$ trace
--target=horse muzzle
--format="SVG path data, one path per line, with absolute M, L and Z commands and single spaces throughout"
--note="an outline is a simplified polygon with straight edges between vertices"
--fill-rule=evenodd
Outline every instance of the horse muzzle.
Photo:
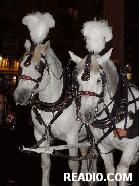
M 91 124 L 93 121 L 93 112 L 91 111 L 88 112 L 87 110 L 84 114 L 79 113 L 79 116 L 82 122 L 84 123 Z
M 26 89 L 18 90 L 17 88 L 14 93 L 14 97 L 16 104 L 23 105 L 27 105 L 28 103 L 28 102 L 30 95 L 30 91 Z

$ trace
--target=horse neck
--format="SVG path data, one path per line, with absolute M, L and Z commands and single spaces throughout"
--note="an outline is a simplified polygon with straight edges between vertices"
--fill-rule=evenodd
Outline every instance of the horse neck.
M 60 80 L 55 79 L 55 77 L 53 77 L 53 74 L 51 74 L 50 81 L 49 83 L 44 90 L 39 92 L 39 99 L 44 102 L 51 103 L 53 103 L 57 101 L 61 95 L 63 87 L 63 78 Z
M 61 95 L 63 87 L 63 77 L 61 77 L 63 71 L 61 63 L 57 57 L 54 53 L 52 49 L 50 48 L 46 56 L 47 60 L 47 61 L 49 64 L 49 76 L 50 80 L 48 85 L 47 85 L 45 89 L 39 92 L 39 99 L 44 102 L 53 103 L 58 100 Z M 53 59 L 52 57 L 53 55 Z

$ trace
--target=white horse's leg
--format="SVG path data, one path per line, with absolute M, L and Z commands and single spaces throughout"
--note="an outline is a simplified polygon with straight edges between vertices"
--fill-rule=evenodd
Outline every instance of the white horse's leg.
M 86 160 L 82 160 L 82 163 L 80 172 L 86 174 L 88 171 L 88 167 L 87 158 Z M 88 148 L 80 148 L 81 154 L 82 156 L 86 156 L 88 151 Z
M 96 150 L 94 148 L 91 153 L 92 153 L 90 158 L 85 160 L 82 160 L 81 170 L 80 172 L 85 174 L 86 176 L 86 173 L 91 173 L 91 174 L 95 173 L 96 176 L 97 172 L 97 162 L 98 154 Z M 80 149 L 82 156 L 86 156 L 88 152 L 88 148 L 80 148 Z M 90 180 L 89 185 L 95 185 L 98 183 L 95 181 L 91 181 Z
M 42 153 L 41 156 L 41 160 L 42 176 L 42 186 L 49 186 L 50 184 L 49 185 L 50 173 L 51 162 L 50 159 L 50 155 L 46 153 Z M 49 140 L 44 141 L 41 145 L 40 143 L 39 147 L 49 147 L 50 143 Z M 34 133 L 36 140 L 39 141 L 42 137 L 40 133 L 39 134 L 37 130 L 35 130 Z
M 93 174 L 93 172 L 96 176 L 97 172 L 97 162 L 99 154 L 98 153 L 96 150 L 97 149 L 92 149 L 92 156 L 91 163 L 89 171 L 89 173 Z M 90 185 L 94 186 L 98 185 L 98 183 L 95 179 L 95 181 L 90 181 L 89 186 L 92 186 Z
M 78 176 L 79 162 L 80 161 L 77 161 L 69 160 L 69 168 L 71 169 L 72 173 L 77 173 L 77 177 Z M 73 134 L 71 135 L 69 135 L 67 139 L 67 144 L 78 144 L 78 135 L 74 134 L 76 135 Z M 69 156 L 75 157 L 78 156 L 78 148 L 71 148 L 73 149 L 69 149 Z M 73 181 L 72 186 L 80 186 L 80 182 L 76 181 Z M 75 136 L 73 139 L 72 136 Z M 77 181 L 77 178 L 76 179 Z
M 109 178 L 108 182 L 108 186 L 117 186 L 117 184 L 114 178 L 115 176 L 115 168 L 113 164 L 114 160 L 113 162 L 113 155 L 112 153 L 104 154 L 106 153 L 106 149 L 104 149 L 104 147 L 100 145 L 98 146 L 100 146 L 101 156 L 103 159 L 105 167 L 106 173 L 107 174 Z
M 50 155 L 46 154 L 47 153 L 42 153 L 41 156 L 41 161 L 42 175 L 42 186 L 47 186 L 51 185 L 49 184 L 50 172 L 50 168 L 51 164 L 50 159 Z
M 129 171 L 129 167 L 137 151 L 137 148 L 136 148 L 134 143 L 132 146 L 130 142 L 125 148 L 122 155 L 119 165 L 118 164 L 116 173 L 121 174 L 122 179 L 126 173 L 126 176 L 128 176 Z M 119 181 L 119 186 L 127 186 L 127 182 L 126 179 L 124 180 Z M 131 147 L 133 148 L 130 148 Z

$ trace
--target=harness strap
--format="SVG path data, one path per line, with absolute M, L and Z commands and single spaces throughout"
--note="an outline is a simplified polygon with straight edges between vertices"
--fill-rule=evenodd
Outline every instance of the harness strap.
M 57 113 L 49 123 L 48 125 L 48 127 L 45 123 L 38 111 L 36 107 L 34 107 L 33 110 L 36 116 L 36 118 L 42 126 L 42 123 L 45 127 L 45 132 L 41 139 L 34 145 L 30 148 L 33 149 L 35 149 L 39 147 L 39 145 L 45 141 L 46 139 L 46 137 L 45 137 L 47 133 L 47 131 L 49 131 L 49 135 L 54 139 L 55 139 L 51 131 L 51 126 L 58 117 L 63 113 L 63 109 L 59 110 Z M 92 158 L 88 156 L 92 156 L 88 152 L 86 156 L 75 156 L 77 157 L 66 155 L 57 151 L 54 151 L 53 154 L 55 156 L 63 157 L 64 158 L 68 158 L 69 160 L 78 161 L 85 160 L 90 158 Z M 91 131 L 89 126 L 86 125 L 87 135 L 88 133 L 87 137 L 91 144 L 90 150 L 93 146 L 93 135 Z
M 104 134 L 100 139 L 99 138 L 95 144 L 94 144 L 96 149 L 98 153 L 103 154 L 108 154 L 112 152 L 112 150 L 106 153 L 104 153 L 100 152 L 100 149 L 98 148 L 98 144 L 102 142 L 101 141 L 105 139 L 113 130 L 113 128 L 109 128 L 107 132 L 105 133 Z
M 128 106 L 130 104 L 136 103 L 134 102 L 139 101 L 139 98 L 135 98 L 134 100 L 128 102 Z
M 135 114 L 137 110 L 137 109 L 135 96 L 134 95 L 130 86 L 128 86 L 130 92 L 133 98 L 133 100 L 135 104 Z
M 53 137 L 51 138 L 55 139 L 51 131 L 51 126 L 54 122 L 63 112 L 63 110 L 58 111 L 57 113 L 49 123 L 47 126 L 46 124 L 42 118 L 36 107 L 34 107 L 33 110 L 36 116 L 37 121 L 42 125 L 46 126 L 45 127 L 45 131 L 44 136 L 46 136 L 48 130 L 50 137 Z
M 34 105 L 33 110 L 34 114 L 35 112 L 36 117 L 35 117 L 40 124 L 45 126 L 46 128 L 47 126 L 41 116 L 36 107 Z
M 57 118 L 63 113 L 63 110 L 59 110 L 57 113 L 49 123 L 49 125 L 52 125 Z
M 90 148 L 93 147 L 93 135 L 90 128 L 88 124 L 85 124 L 85 126 L 87 134 L 88 141 L 90 142 L 91 146 Z
M 47 138 L 43 136 L 38 142 L 31 147 L 31 149 L 37 149 L 41 143 L 43 143 L 46 139 Z
M 54 141 L 55 138 L 51 131 L 51 126 L 54 122 L 63 112 L 63 110 L 59 110 L 57 113 L 49 123 L 48 128 L 49 134 L 53 139 Z
M 111 122 L 113 126 L 113 131 L 115 128 L 116 133 L 118 134 L 118 138 L 121 139 L 121 138 L 116 128 L 115 121 L 113 118 L 112 114 L 110 113 L 108 107 L 106 105 L 105 109 L 105 113 L 106 111 L 107 116 Z M 106 134 L 105 132 L 104 136 Z M 112 131 L 112 128 L 111 129 Z M 109 131 L 109 130 L 108 129 L 108 131 Z M 107 132 L 107 134 L 108 134 L 108 133 Z
M 95 159 L 96 157 L 95 158 L 91 156 L 93 155 L 89 154 L 88 154 L 84 156 L 74 156 L 76 157 L 72 156 L 66 155 L 57 151 L 54 151 L 53 154 L 54 156 L 58 156 L 64 158 L 66 158 L 73 161 L 78 161 L 90 159 L 92 158 Z
M 84 95 L 95 96 L 100 98 L 101 96 L 101 95 L 94 93 L 96 92 L 84 91 L 80 91 L 79 93 L 80 95 Z

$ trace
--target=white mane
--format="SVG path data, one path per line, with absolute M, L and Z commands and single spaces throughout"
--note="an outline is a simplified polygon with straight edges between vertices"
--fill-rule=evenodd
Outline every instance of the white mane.
M 111 91 L 113 95 L 112 95 L 113 97 L 117 89 L 119 79 L 116 67 L 111 60 L 108 60 L 107 62 L 102 65 L 102 67 L 106 75 L 108 86 L 109 84 L 109 88 L 111 88 Z
M 47 54 L 46 52 L 47 57 L 49 60 L 49 62 L 51 66 L 52 71 L 56 73 L 55 74 L 57 78 L 58 79 L 59 79 L 62 73 L 62 65 L 60 61 L 57 56 L 56 56 L 54 52 L 51 48 L 50 46 L 48 51 L 47 49 Z

